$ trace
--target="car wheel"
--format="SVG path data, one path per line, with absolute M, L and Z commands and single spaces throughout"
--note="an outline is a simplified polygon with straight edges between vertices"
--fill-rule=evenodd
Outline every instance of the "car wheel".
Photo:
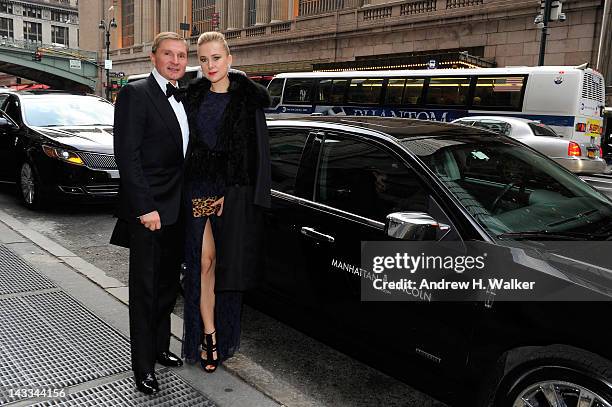
M 540 407 L 567 406 L 612 407 L 612 363 L 594 354 L 574 348 L 567 347 L 561 352 L 554 349 L 538 351 L 530 355 L 527 360 L 509 373 L 502 381 L 497 393 L 493 407 Z
M 41 188 L 39 179 L 33 165 L 28 162 L 23 162 L 19 169 L 17 187 L 18 185 L 18 193 L 22 203 L 27 207 L 33 209 L 39 208 L 42 203 Z

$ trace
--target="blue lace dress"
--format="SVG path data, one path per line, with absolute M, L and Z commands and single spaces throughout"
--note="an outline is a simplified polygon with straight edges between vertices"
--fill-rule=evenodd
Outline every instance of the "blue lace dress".
M 185 227 L 185 256 L 184 295 L 185 299 L 184 314 L 184 326 L 182 356 L 188 363 L 196 363 L 200 357 L 200 347 L 203 330 L 203 325 L 200 312 L 200 276 L 201 252 L 204 228 L 208 219 L 210 220 L 214 237 L 216 227 L 220 225 L 216 215 L 193 217 L 191 200 L 197 198 L 220 197 L 224 195 L 225 185 L 223 177 L 218 174 L 204 174 L 204 176 L 187 179 L 185 187 L 185 201 L 187 217 Z M 215 321 L 217 336 L 218 355 L 222 361 L 232 356 L 238 350 L 240 339 L 240 321 L 242 305 L 242 292 L 221 291 L 215 293 Z M 225 153 L 218 137 L 222 118 L 230 98 L 230 93 L 217 93 L 209 91 L 203 99 L 198 109 L 196 124 L 196 143 L 204 146 L 210 156 L 222 157 Z

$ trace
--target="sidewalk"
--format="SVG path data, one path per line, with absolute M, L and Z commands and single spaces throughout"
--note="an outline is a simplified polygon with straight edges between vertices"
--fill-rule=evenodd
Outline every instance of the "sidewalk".
M 0 405 L 73 406 L 89 405 L 104 406 L 128 405 L 133 406 L 279 406 L 273 400 L 221 367 L 213 374 L 206 374 L 197 366 L 186 365 L 176 370 L 157 366 L 157 375 L 162 391 L 156 396 L 145 396 L 135 389 L 130 368 L 129 327 L 127 304 L 127 287 L 79 257 L 33 230 L 29 229 L 12 217 L 0 210 Z M 172 330 L 174 336 L 181 337 L 183 320 L 173 315 Z M 180 342 L 172 337 L 171 350 L 180 355 Z

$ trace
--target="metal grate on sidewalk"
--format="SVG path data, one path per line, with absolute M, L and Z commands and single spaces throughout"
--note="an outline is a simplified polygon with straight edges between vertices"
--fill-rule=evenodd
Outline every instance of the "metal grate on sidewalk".
M 63 388 L 128 370 L 130 369 L 130 353 L 128 340 L 73 299 L 61 291 L 55 291 L 0 299 L 0 404 L 18 400 L 17 396 L 11 396 L 10 389 Z
M 161 390 L 159 394 L 152 396 L 145 395 L 136 390 L 133 379 L 127 378 L 68 395 L 62 398 L 49 400 L 33 405 L 39 407 L 61 406 L 63 407 L 98 406 L 144 406 L 148 407 L 161 406 L 197 406 L 210 407 L 217 406 L 214 402 L 200 393 L 169 370 L 165 369 L 157 372 L 157 377 Z
M 40 290 L 45 289 L 54 288 L 55 286 L 50 280 L 43 276 L 5 246 L 0 243 L 0 295 Z

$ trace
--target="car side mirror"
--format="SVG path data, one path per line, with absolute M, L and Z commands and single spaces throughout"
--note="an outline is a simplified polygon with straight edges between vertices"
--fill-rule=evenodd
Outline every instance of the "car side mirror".
M 385 234 L 390 237 L 403 240 L 415 240 L 419 241 L 428 240 L 435 240 L 438 231 L 446 232 L 450 230 L 450 226 L 436 221 L 428 214 L 424 212 L 397 212 L 387 215 L 385 225 Z
M 3 117 L 0 117 L 0 129 L 5 130 L 15 129 L 16 127 L 14 123 Z

